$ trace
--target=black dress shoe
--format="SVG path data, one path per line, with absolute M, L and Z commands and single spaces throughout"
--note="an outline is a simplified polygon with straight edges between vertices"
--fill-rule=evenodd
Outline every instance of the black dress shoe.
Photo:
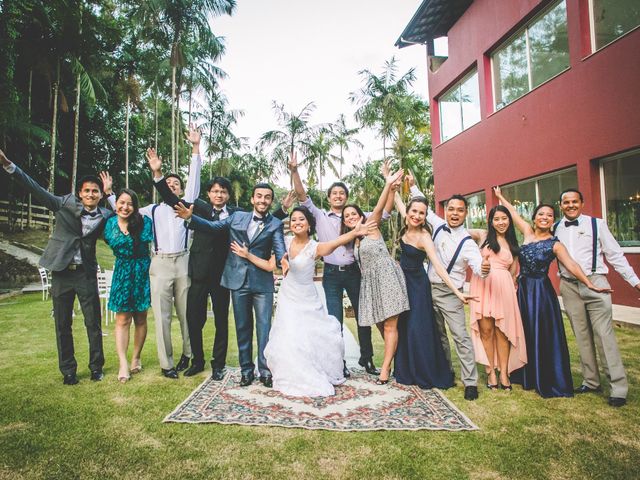
M 626 403 L 626 398 L 614 397 L 609 397 L 608 402 L 609 405 L 613 407 L 621 407 L 625 405 Z
M 241 387 L 245 387 L 250 385 L 253 383 L 254 379 L 254 375 L 252 374 L 242 374 L 240 384 Z
M 360 366 L 364 367 L 367 373 L 373 375 L 379 375 L 379 371 L 376 368 L 374 364 L 371 358 L 366 360 L 362 359 L 361 358 L 358 362 Z
M 262 384 L 266 387 L 268 388 L 272 388 L 273 386 L 272 376 L 261 376 L 259 379 Z
M 183 354 L 175 368 L 176 371 L 179 372 L 185 370 L 189 367 L 189 361 L 190 361 L 189 357 L 188 357 Z
M 464 399 L 467 400 L 471 400 L 469 401 L 476 400 L 478 397 L 478 391 L 477 386 L 466 386 L 465 388 L 464 395 Z
M 193 376 L 203 371 L 204 371 L 204 365 L 197 365 L 193 364 L 184 372 L 183 376 L 188 377 Z
M 219 381 L 223 380 L 226 373 L 226 371 L 224 367 L 222 368 L 213 368 L 211 378 L 215 381 Z
M 63 384 L 66 385 L 75 385 L 79 383 L 78 379 L 76 375 L 77 374 L 71 374 L 67 375 L 64 375 L 63 380 Z
M 175 368 L 170 368 L 172 369 L 161 369 L 162 375 L 166 378 L 174 379 L 178 379 L 179 377 L 177 372 Z
M 346 365 L 346 363 L 345 361 L 343 368 L 343 376 L 346 378 L 350 378 L 351 374 Z
M 578 394 L 589 393 L 601 393 L 602 391 L 601 385 L 595 388 L 592 388 L 585 385 L 581 385 L 581 386 L 575 389 L 574 388 L 574 393 Z
M 91 374 L 90 379 L 93 381 L 102 381 L 104 378 L 104 374 L 102 370 L 95 370 L 91 372 Z

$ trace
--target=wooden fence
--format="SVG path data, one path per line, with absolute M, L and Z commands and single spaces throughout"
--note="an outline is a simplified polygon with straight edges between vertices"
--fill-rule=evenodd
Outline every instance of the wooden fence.
M 26 228 L 30 222 L 30 227 L 40 227 L 48 230 L 49 226 L 49 210 L 45 207 L 32 203 L 31 208 L 31 221 L 28 222 L 28 203 L 15 202 L 11 206 L 8 200 L 0 200 L 0 223 L 9 224 L 15 228 Z

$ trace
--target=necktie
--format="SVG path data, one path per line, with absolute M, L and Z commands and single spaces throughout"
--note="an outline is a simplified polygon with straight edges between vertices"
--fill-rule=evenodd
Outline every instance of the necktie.
M 213 221 L 219 221 L 220 219 L 220 214 L 222 213 L 222 209 L 219 210 L 214 208 L 213 211 L 213 218 L 212 216 Z
M 564 223 L 565 227 L 576 226 L 580 225 L 579 224 L 578 220 L 576 219 L 572 221 L 565 221 Z
M 448 233 L 451 233 L 451 229 L 448 226 L 444 225 L 442 229 L 444 229 L 442 230 Z
M 85 209 L 83 209 L 81 213 L 81 216 L 89 216 L 93 218 L 94 217 L 98 215 L 98 211 L 97 210 L 92 212 L 90 212 Z

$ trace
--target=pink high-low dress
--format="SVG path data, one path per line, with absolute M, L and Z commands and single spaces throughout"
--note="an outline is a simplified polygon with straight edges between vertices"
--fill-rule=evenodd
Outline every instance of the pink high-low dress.
M 482 317 L 491 317 L 495 319 L 495 324 L 506 337 L 511 345 L 508 366 L 508 373 L 524 366 L 527 362 L 526 344 L 521 316 L 518 304 L 514 282 L 509 270 L 514 260 L 508 248 L 501 248 L 497 254 L 485 246 L 481 252 L 483 256 L 489 255 L 488 259 L 491 266 L 490 272 L 485 279 L 473 274 L 470 285 L 470 293 L 480 301 L 469 301 L 471 316 L 470 321 L 472 342 L 474 347 L 476 361 L 484 365 L 491 365 L 480 336 L 479 321 Z M 498 366 L 497 352 L 493 352 L 494 358 L 493 365 Z

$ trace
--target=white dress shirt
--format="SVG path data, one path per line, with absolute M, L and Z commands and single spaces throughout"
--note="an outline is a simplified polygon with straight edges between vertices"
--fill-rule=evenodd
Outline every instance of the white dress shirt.
M 254 220 L 255 217 L 259 217 L 264 219 L 264 217 L 256 212 L 255 213 L 255 209 L 252 213 L 252 218 L 248 226 L 247 230 L 247 234 L 250 241 L 252 241 L 257 234 L 259 229 L 264 227 L 264 220 L 260 221 Z
M 579 215 L 577 226 L 564 226 L 567 219 L 563 217 L 556 228 L 555 234 L 567 249 L 569 253 L 587 275 L 592 275 L 592 257 L 593 241 L 591 217 L 587 215 Z M 596 269 L 595 274 L 606 275 L 609 271 L 604 259 L 633 287 L 639 284 L 640 280 L 626 259 L 621 248 L 611 233 L 606 222 L 602 219 L 596 218 L 597 238 Z M 574 279 L 575 277 L 560 263 L 559 274 L 563 277 Z

